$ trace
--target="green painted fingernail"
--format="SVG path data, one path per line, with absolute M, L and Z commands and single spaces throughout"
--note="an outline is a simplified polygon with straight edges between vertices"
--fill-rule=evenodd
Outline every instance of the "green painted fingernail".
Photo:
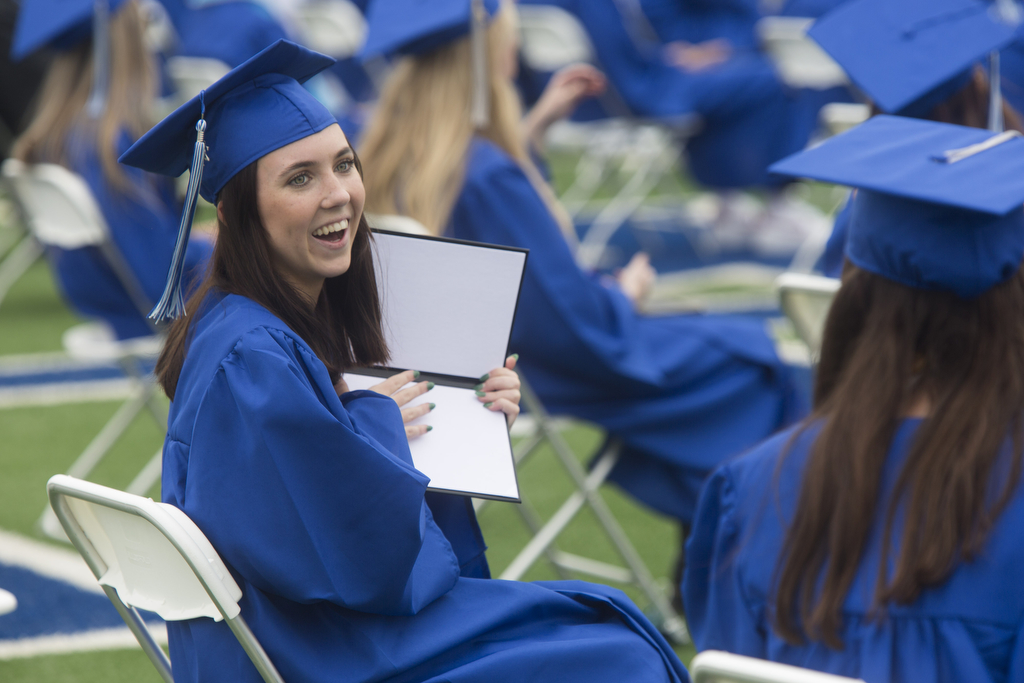
M 480 381 L 483 382 L 485 382 L 488 378 L 489 380 L 489 373 L 487 373 L 480 377 Z
M 478 390 L 474 392 L 478 397 L 482 397 L 485 396 L 485 392 Z
M 429 410 L 431 411 L 435 409 L 436 408 L 436 404 L 434 403 L 430 403 L 429 406 Z
M 413 374 L 414 379 L 419 377 L 421 373 L 417 370 L 415 370 L 414 369 Z
M 428 382 L 427 385 L 427 389 L 428 391 L 434 388 L 435 387 L 435 383 L 432 382 Z
M 478 391 L 482 389 L 483 388 L 483 384 L 482 382 L 474 386 L 474 389 Z
M 426 430 L 427 432 L 432 431 L 433 427 L 428 425 Z
M 514 354 L 513 353 L 511 357 L 516 360 L 518 360 L 519 356 L 519 354 L 517 353 Z
M 487 402 L 489 403 L 485 403 L 484 406 L 486 408 L 490 408 L 493 404 L 493 402 Z

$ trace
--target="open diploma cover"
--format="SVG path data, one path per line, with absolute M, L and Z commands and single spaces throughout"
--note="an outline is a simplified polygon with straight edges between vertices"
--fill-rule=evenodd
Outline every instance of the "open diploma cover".
M 511 445 L 504 413 L 487 411 L 476 397 L 474 387 L 485 373 L 504 365 L 527 257 L 527 250 L 375 230 L 375 270 L 382 308 L 384 333 L 391 353 L 391 367 L 362 369 L 344 374 L 350 390 L 366 389 L 407 368 L 421 371 L 420 381 L 433 381 L 436 387 L 407 405 L 435 402 L 436 409 L 410 424 L 431 424 L 433 430 L 409 442 L 415 467 L 430 478 L 429 490 L 519 502 L 520 498 Z

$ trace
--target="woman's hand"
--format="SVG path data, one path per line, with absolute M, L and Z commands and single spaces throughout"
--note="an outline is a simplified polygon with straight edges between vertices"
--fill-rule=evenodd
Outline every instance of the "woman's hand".
M 653 285 L 657 273 L 650 264 L 649 256 L 645 253 L 637 252 L 626 266 L 618 272 L 616 277 L 622 291 L 635 305 L 642 301 L 649 293 Z
M 506 359 L 504 366 L 495 369 L 481 377 L 481 383 L 475 387 L 478 400 L 482 402 L 487 409 L 495 412 L 500 411 L 505 413 L 508 426 L 511 427 L 520 411 L 519 404 L 521 397 L 520 390 L 520 380 L 514 370 L 519 354 L 514 354 Z
M 527 140 L 537 149 L 541 150 L 544 136 L 548 128 L 555 122 L 569 116 L 584 99 L 602 94 L 607 86 L 607 80 L 602 72 L 588 64 L 574 64 L 562 68 L 552 76 L 537 102 L 525 118 L 524 127 Z
M 435 386 L 433 382 L 418 382 L 410 386 L 406 386 L 420 376 L 418 371 L 408 370 L 392 376 L 377 385 L 370 387 L 370 390 L 391 397 L 401 409 L 406 435 L 409 440 L 421 436 L 432 428 L 427 425 L 409 425 L 410 422 L 430 412 L 434 408 L 434 403 L 425 403 L 412 407 L 403 407 L 415 398 L 424 394 Z
M 679 41 L 673 42 L 666 45 L 663 52 L 665 61 L 683 71 L 689 73 L 696 73 L 724 63 L 732 56 L 732 46 L 727 40 L 719 38 L 695 44 Z

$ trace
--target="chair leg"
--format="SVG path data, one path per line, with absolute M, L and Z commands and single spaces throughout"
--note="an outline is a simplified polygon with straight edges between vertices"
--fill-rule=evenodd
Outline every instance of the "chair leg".
M 28 235 L 23 238 L 7 255 L 0 264 L 0 303 L 2 303 L 11 288 L 43 253 L 43 249 L 32 235 Z
M 518 581 L 542 554 L 546 554 L 557 537 L 585 505 L 589 506 L 627 567 L 623 568 L 555 550 L 553 564 L 604 578 L 637 585 L 647 598 L 660 621 L 659 628 L 675 642 L 682 644 L 690 642 L 685 624 L 672 607 L 669 599 L 657 585 L 651 573 L 600 494 L 599 489 L 616 463 L 621 451 L 621 444 L 616 440 L 611 440 L 587 474 L 557 428 L 553 428 L 551 418 L 531 388 L 524 382 L 521 387 L 522 402 L 537 419 L 539 428 L 576 484 L 576 490 L 528 543 L 499 578 Z
M 126 488 L 126 492 L 136 495 L 143 496 L 159 481 L 162 473 L 162 449 L 161 447 Z
M 102 588 L 139 643 L 142 648 L 166 683 L 174 683 L 170 662 L 163 650 L 156 642 L 142 618 L 134 607 L 127 606 L 120 599 L 115 589 L 105 584 Z
M 155 384 L 149 382 L 138 388 L 133 396 L 122 405 L 69 468 L 66 473 L 70 476 L 81 479 L 86 479 L 150 400 L 155 391 Z M 67 537 L 51 508 L 47 505 L 37 523 L 44 534 L 56 540 L 67 541 Z

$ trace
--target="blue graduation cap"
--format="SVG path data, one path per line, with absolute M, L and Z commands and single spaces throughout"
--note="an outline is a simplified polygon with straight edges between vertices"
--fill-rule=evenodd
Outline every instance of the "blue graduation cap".
M 473 61 L 473 86 L 472 121 L 476 127 L 484 127 L 489 119 L 488 102 L 485 26 L 500 8 L 500 0 L 373 0 L 367 14 L 367 37 L 359 57 L 366 59 L 381 56 L 388 57 L 423 54 L 464 36 L 471 34 Z
M 337 122 L 334 116 L 300 84 L 332 65 L 335 60 L 286 40 L 279 40 L 236 68 L 173 112 L 143 136 L 119 158 L 121 163 L 155 173 L 175 177 L 190 169 L 189 180 L 180 228 L 164 295 L 149 317 L 158 321 L 176 318 L 185 310 L 180 284 L 185 252 L 194 214 L 197 193 L 212 203 L 227 182 L 246 166 L 272 151 L 319 132 Z
M 1013 276 L 1024 257 L 1024 140 L 1013 130 L 998 135 L 985 130 L 902 117 L 880 115 L 818 146 L 781 160 L 769 168 L 775 174 L 812 179 L 859 188 L 853 200 L 846 255 L 856 266 L 913 288 L 951 291 L 968 300 Z
M 21 0 L 10 52 L 11 59 L 18 61 L 45 45 L 62 50 L 69 49 L 91 35 L 94 29 L 94 15 L 96 8 L 113 16 L 127 0 L 108 0 L 98 3 L 94 0 Z
M 952 95 L 969 81 L 972 67 L 986 56 L 1010 44 L 1014 39 L 1014 30 L 998 21 L 989 5 L 977 0 L 848 0 L 814 23 L 808 33 L 847 73 L 851 81 L 887 113 L 918 117 L 926 115 L 932 108 Z

